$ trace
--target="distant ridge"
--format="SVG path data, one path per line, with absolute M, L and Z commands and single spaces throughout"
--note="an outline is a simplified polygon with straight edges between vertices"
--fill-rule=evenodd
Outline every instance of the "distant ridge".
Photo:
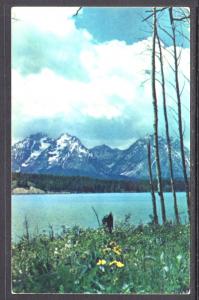
M 63 133 L 56 139 L 49 138 L 47 134 L 43 133 L 36 133 L 13 145 L 12 148 L 12 172 L 28 173 L 76 176 L 88 176 L 98 178 L 120 179 L 124 178 L 131 179 L 144 179 L 148 178 L 147 145 L 149 138 L 152 146 L 152 168 L 153 174 L 155 177 L 156 167 L 154 152 L 154 139 L 153 135 L 143 137 L 134 142 L 131 146 L 124 150 L 110 147 L 106 145 L 100 145 L 90 149 L 84 146 L 78 138 L 67 133 Z M 172 153 L 174 169 L 174 174 L 176 179 L 183 179 L 179 140 L 172 140 Z M 163 137 L 159 137 L 159 146 L 163 179 L 169 178 L 168 154 L 166 141 Z M 187 170 L 189 176 L 190 160 L 190 155 L 189 150 L 185 148 Z

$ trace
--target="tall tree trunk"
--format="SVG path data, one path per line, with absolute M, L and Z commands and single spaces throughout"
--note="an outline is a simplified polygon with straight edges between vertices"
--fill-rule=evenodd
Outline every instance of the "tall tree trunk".
M 186 196 L 187 200 L 188 214 L 190 220 L 190 208 L 189 189 L 189 184 L 187 175 L 186 164 L 185 154 L 184 149 L 183 130 L 182 121 L 181 102 L 181 98 L 180 91 L 178 73 L 179 75 L 178 65 L 178 61 L 176 45 L 176 30 L 174 22 L 173 14 L 173 10 L 171 6 L 169 9 L 169 14 L 172 31 L 173 46 L 174 56 L 173 54 L 174 59 L 175 73 L 175 81 L 176 91 L 178 110 L 178 125 L 180 141 L 181 158 L 182 162 L 183 173 L 185 184 Z
M 157 31 L 156 33 L 157 25 L 156 8 L 154 8 L 154 15 L 153 30 L 153 34 L 152 55 L 152 94 L 153 100 L 154 120 L 154 127 L 155 147 L 156 167 L 157 172 L 158 192 L 158 193 L 160 197 L 161 204 L 162 218 L 163 224 L 166 223 L 166 213 L 164 199 L 162 184 L 161 168 L 160 164 L 159 151 L 158 130 L 158 106 L 157 102 L 156 85 L 156 41 Z
M 151 150 L 150 139 L 147 145 L 148 153 L 147 151 L 148 155 L 148 164 L 149 176 L 151 191 L 152 200 L 153 210 L 153 220 L 154 224 L 158 224 L 158 217 L 157 213 L 156 200 L 154 188 L 153 181 L 152 173 L 151 160 Z
M 167 142 L 168 154 L 169 165 L 170 175 L 170 179 L 171 187 L 173 195 L 174 205 L 175 218 L 178 225 L 180 222 L 179 214 L 178 210 L 177 199 L 176 195 L 174 179 L 173 166 L 172 158 L 171 143 L 169 128 L 168 118 L 167 107 L 166 95 L 165 86 L 164 66 L 163 60 L 162 49 L 159 36 L 158 33 L 158 29 L 156 29 L 157 38 L 159 49 L 159 56 L 161 72 L 161 76 L 162 82 L 161 81 L 163 100 L 163 107 L 165 123 L 166 138 Z

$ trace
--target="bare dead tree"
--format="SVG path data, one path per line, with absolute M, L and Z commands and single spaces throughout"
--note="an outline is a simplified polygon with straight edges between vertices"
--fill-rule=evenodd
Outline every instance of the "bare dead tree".
M 156 48 L 157 28 L 157 23 L 156 8 L 154 8 L 153 11 L 153 30 L 152 51 L 152 90 L 153 104 L 154 118 L 154 122 L 153 127 L 154 127 L 155 147 L 156 168 L 157 173 L 158 193 L 160 197 L 161 205 L 162 219 L 163 223 L 166 223 L 167 219 L 166 218 L 166 214 L 164 198 L 163 191 L 162 182 L 162 178 L 160 162 L 159 151 L 158 130 L 158 105 L 156 89 Z
M 187 200 L 188 214 L 190 220 L 190 207 L 189 188 L 189 184 L 187 175 L 186 164 L 185 154 L 184 147 L 183 130 L 182 117 L 181 102 L 181 98 L 179 82 L 179 70 L 177 50 L 176 43 L 176 32 L 175 19 L 173 16 L 173 9 L 171 6 L 169 9 L 169 15 L 172 32 L 173 50 L 174 65 L 175 83 L 176 96 L 177 100 L 178 114 L 178 125 L 180 141 L 180 146 L 182 165 L 183 173 L 185 184 L 186 196 Z
M 170 174 L 170 178 L 171 188 L 173 196 L 174 206 L 175 218 L 178 225 L 180 222 L 179 214 L 178 210 L 177 199 L 175 188 L 174 177 L 173 167 L 172 156 L 171 142 L 170 135 L 168 118 L 167 107 L 166 93 L 165 84 L 164 65 L 163 60 L 162 48 L 158 32 L 158 28 L 156 28 L 156 32 L 159 49 L 159 57 L 161 73 L 161 82 L 163 101 L 163 107 L 165 123 L 165 128 L 167 144 L 168 152 L 168 157 Z
M 97 220 L 99 226 L 101 226 L 101 223 L 100 223 L 98 215 L 94 207 L 92 207 L 92 211 L 93 210 Z
M 150 183 L 151 193 L 153 209 L 153 220 L 154 224 L 158 224 L 158 219 L 156 203 L 156 199 L 154 186 L 153 181 L 152 169 L 151 158 L 151 149 L 150 140 L 149 140 L 147 145 L 148 163 L 149 180 Z
M 182 162 L 182 167 L 185 184 L 186 196 L 187 199 L 188 213 L 190 219 L 190 209 L 189 188 L 189 184 L 187 175 L 186 164 L 185 154 L 184 147 L 184 134 L 183 123 L 182 112 L 181 108 L 183 104 L 181 102 L 181 97 L 183 89 L 180 92 L 179 79 L 179 65 L 181 53 L 177 54 L 176 37 L 177 33 L 182 35 L 183 37 L 187 39 L 183 32 L 178 30 L 178 28 L 175 23 L 176 21 L 179 25 L 182 22 L 190 23 L 190 14 L 188 9 L 182 9 L 178 8 L 178 14 L 174 16 L 172 8 L 165 8 L 169 11 L 169 15 L 171 27 L 171 32 L 170 32 L 159 24 L 158 23 L 158 27 L 172 40 L 173 48 L 172 54 L 174 61 L 174 66 L 167 62 L 175 75 L 175 80 L 174 84 L 172 83 L 173 88 L 176 90 L 177 106 L 178 109 L 177 118 L 178 129 L 180 138 L 180 147 Z M 150 17 L 156 18 L 156 25 L 157 21 L 156 11 L 158 14 L 159 10 L 154 11 L 146 18 L 147 22 Z M 158 39 L 157 26 L 156 28 L 157 39 Z M 160 82 L 159 81 L 156 77 L 156 81 Z
M 29 229 L 29 224 L 27 216 L 25 216 L 24 221 L 25 236 L 26 239 L 29 245 L 30 242 L 30 238 Z
M 82 8 L 83 7 L 79 7 L 76 12 L 73 16 L 74 17 L 78 16 L 79 13 Z

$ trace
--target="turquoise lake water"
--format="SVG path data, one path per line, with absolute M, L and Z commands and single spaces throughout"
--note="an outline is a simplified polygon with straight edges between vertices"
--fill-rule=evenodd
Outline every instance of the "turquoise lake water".
M 114 221 L 117 222 L 124 220 L 126 214 L 130 213 L 131 215 L 130 222 L 136 225 L 142 223 L 146 223 L 150 221 L 149 215 L 152 214 L 152 208 L 151 193 L 105 193 L 101 194 L 65 194 L 21 195 L 12 195 L 12 237 L 14 241 L 23 234 L 24 230 L 23 224 L 26 216 L 29 223 L 31 233 L 38 231 L 41 232 L 48 229 L 49 224 L 52 224 L 55 231 L 57 232 L 61 230 L 61 226 L 64 225 L 68 227 L 76 225 L 86 228 L 87 227 L 97 227 L 98 225 L 95 214 L 92 209 L 93 206 L 98 213 L 100 220 L 105 215 L 112 211 L 114 217 Z M 187 222 L 187 212 L 186 197 L 185 193 L 177 193 L 178 204 L 180 216 L 183 222 Z M 171 220 L 174 219 L 173 199 L 171 193 L 165 193 L 165 202 L 167 214 L 167 218 Z M 160 201 L 157 195 L 158 216 L 161 218 Z

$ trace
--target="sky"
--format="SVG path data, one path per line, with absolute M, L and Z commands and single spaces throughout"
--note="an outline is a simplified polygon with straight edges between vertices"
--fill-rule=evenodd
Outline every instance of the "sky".
M 39 132 L 47 133 L 51 137 L 56 137 L 65 132 L 78 137 L 84 145 L 90 148 L 97 145 L 103 144 L 124 149 L 131 145 L 135 140 L 153 132 L 153 114 L 151 80 L 151 57 L 152 35 L 150 22 L 143 22 L 144 18 L 150 15 L 150 8 L 83 8 L 75 18 L 74 15 L 78 8 L 74 7 L 13 7 L 12 12 L 12 142 L 14 143 L 32 134 Z M 185 143 L 189 147 L 190 115 L 190 85 L 189 81 L 190 73 L 189 27 L 186 22 L 176 28 L 184 34 L 177 36 L 177 50 L 181 57 L 179 65 L 180 75 L 179 74 L 182 102 L 183 124 L 185 131 Z M 160 35 L 165 63 L 165 71 L 168 109 L 171 135 L 178 138 L 176 116 L 176 94 L 174 86 L 172 47 L 171 38 L 161 30 Z M 159 113 L 159 131 L 161 135 L 165 135 L 161 89 L 157 82 Z M 170 32 L 168 15 L 168 11 L 159 12 L 161 26 Z M 157 60 L 157 79 L 160 75 L 160 67 Z

